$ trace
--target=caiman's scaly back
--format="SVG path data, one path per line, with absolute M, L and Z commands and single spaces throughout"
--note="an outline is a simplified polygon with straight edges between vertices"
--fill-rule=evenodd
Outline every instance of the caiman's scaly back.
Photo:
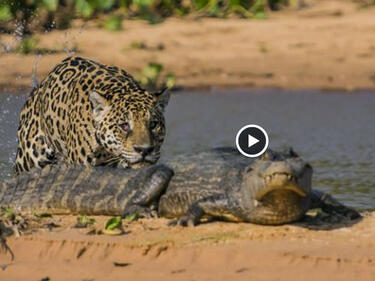
M 12 206 L 16 211 L 31 213 L 36 212 L 46 212 L 54 214 L 121 215 L 128 205 L 150 206 L 165 190 L 174 171 L 164 165 L 156 165 L 136 170 L 126 169 L 116 169 L 104 166 L 100 167 L 51 165 L 41 169 L 34 169 L 28 173 L 23 173 L 17 177 L 0 184 L 0 207 Z

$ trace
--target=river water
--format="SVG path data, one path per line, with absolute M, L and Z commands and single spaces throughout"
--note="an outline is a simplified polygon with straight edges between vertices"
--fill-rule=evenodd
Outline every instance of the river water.
M 269 135 L 271 148 L 291 147 L 314 167 L 313 186 L 336 195 L 341 200 L 351 206 L 363 209 L 375 209 L 375 93 L 366 91 L 349 93 L 306 91 L 266 90 L 215 90 L 200 92 L 177 92 L 172 96 L 166 112 L 167 128 L 167 136 L 163 149 L 162 159 L 187 151 L 197 151 L 211 147 L 233 145 L 237 131 L 246 124 L 257 124 L 265 128 Z M 18 114 L 25 100 L 25 95 L 0 94 L 0 178 L 6 178 L 10 173 L 16 145 L 16 132 L 18 124 Z

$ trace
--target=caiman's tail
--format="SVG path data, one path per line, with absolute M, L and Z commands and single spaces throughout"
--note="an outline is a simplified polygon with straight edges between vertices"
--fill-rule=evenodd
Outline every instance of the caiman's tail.
M 22 174 L 5 182 L 0 183 L 0 207 L 12 207 L 16 212 L 32 213 L 99 215 L 109 215 L 116 216 L 121 215 L 127 204 L 135 204 L 146 205 L 156 200 L 165 190 L 174 171 L 164 165 L 155 165 L 136 170 L 128 170 L 105 167 L 90 167 L 78 166 L 68 167 L 64 165 L 50 165 L 41 170 L 37 169 Z

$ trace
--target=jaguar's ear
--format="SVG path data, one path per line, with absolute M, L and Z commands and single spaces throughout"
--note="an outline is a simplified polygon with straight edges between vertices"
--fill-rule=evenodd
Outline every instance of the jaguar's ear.
M 170 92 L 168 88 L 166 87 L 161 90 L 157 92 L 154 93 L 154 96 L 158 97 L 157 98 L 156 106 L 162 108 L 160 109 L 164 110 L 168 104 L 170 97 Z
M 102 96 L 96 92 L 94 91 L 92 91 L 89 96 L 89 99 L 91 103 L 93 110 L 94 121 L 99 121 L 103 116 L 109 109 L 109 102 Z

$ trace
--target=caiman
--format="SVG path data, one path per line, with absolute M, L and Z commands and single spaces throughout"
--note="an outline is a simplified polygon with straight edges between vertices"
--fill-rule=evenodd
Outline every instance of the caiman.
M 320 208 L 329 213 L 338 213 L 353 219 L 361 216 L 356 211 L 341 204 L 329 195 L 311 188 L 312 168 L 291 149 L 281 152 L 269 150 L 259 158 L 254 159 L 244 157 L 233 148 L 219 148 L 198 153 L 180 155 L 160 165 L 155 165 L 134 170 L 128 170 L 105 167 L 92 167 L 56 165 L 22 174 L 1 184 L 0 195 L 0 207 L 11 207 L 20 212 L 47 212 L 51 214 L 120 215 L 136 214 L 148 217 L 157 211 L 159 216 L 174 219 L 173 223 L 181 225 L 198 224 L 203 217 L 219 218 L 229 221 L 276 225 L 300 220 L 309 208 Z

